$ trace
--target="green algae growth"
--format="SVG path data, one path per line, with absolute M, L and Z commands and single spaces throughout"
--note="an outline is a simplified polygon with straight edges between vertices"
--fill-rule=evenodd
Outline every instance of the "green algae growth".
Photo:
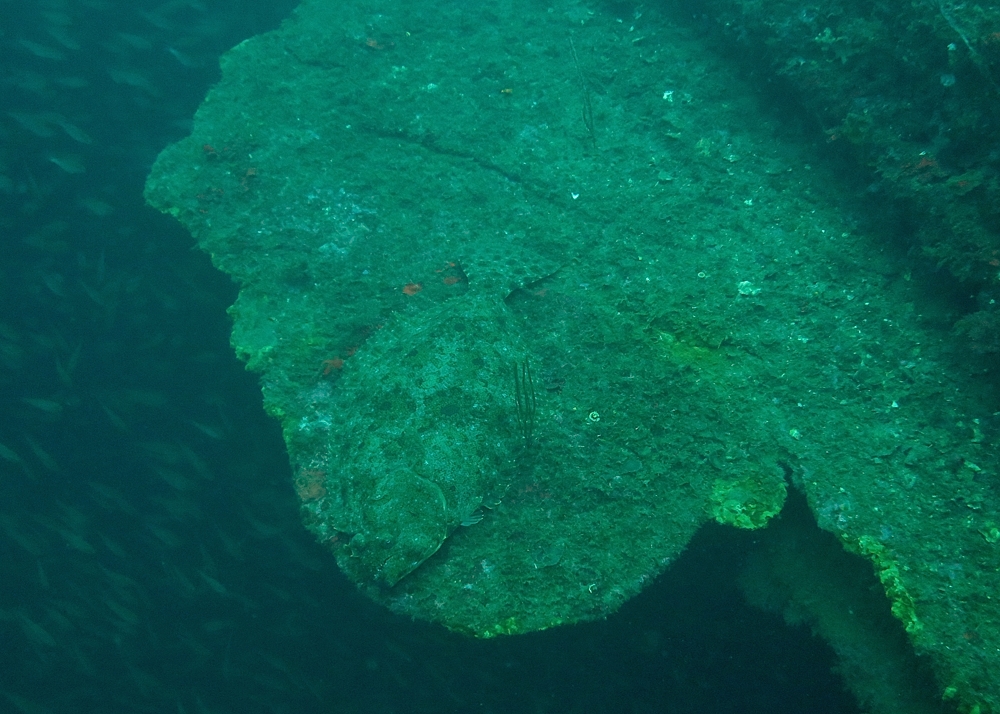
M 706 521 L 759 530 L 781 510 L 789 487 L 803 494 L 818 524 L 872 564 L 915 650 L 932 661 L 940 690 L 971 711 L 994 711 L 1000 696 L 998 539 L 986 537 L 1000 520 L 996 454 L 980 434 L 993 421 L 990 406 L 936 324 L 920 312 L 920 284 L 855 217 L 855 198 L 824 169 L 812 146 L 784 128 L 726 63 L 651 7 L 622 18 L 607 6 L 521 1 L 486 5 L 308 1 L 278 30 L 243 43 L 223 58 L 223 78 L 198 111 L 192 135 L 162 152 L 146 185 L 149 203 L 179 219 L 241 290 L 232 311 L 234 349 L 260 377 L 266 407 L 283 428 L 305 523 L 365 592 L 396 611 L 485 638 L 606 617 L 667 568 Z

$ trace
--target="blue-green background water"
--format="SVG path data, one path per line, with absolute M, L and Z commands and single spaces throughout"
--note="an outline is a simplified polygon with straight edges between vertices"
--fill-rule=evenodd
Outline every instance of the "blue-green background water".
M 2 1 L 0 5 L 0 584 L 0 711 L 23 712 L 737 712 L 850 712 L 856 709 L 833 671 L 833 654 L 807 632 L 745 605 L 730 578 L 754 536 L 713 527 L 703 532 L 669 574 L 607 622 L 494 641 L 476 641 L 397 618 L 361 597 L 301 526 L 280 433 L 262 409 L 256 381 L 230 353 L 226 310 L 236 291 L 176 224 L 142 205 L 142 183 L 157 152 L 187 131 L 194 110 L 217 75 L 218 55 L 248 36 L 273 28 L 295 5 L 290 2 L 128 2 L 105 0 Z

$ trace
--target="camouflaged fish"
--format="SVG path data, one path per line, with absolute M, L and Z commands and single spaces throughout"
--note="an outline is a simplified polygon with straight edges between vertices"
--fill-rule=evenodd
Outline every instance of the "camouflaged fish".
M 503 303 L 504 292 L 471 292 L 419 313 L 400 315 L 384 327 L 351 360 L 338 387 L 336 414 L 349 415 L 335 427 L 330 440 L 331 472 L 326 486 L 334 504 L 326 519 L 351 538 L 341 557 L 341 566 L 367 580 L 391 587 L 433 555 L 455 528 L 478 517 L 477 509 L 498 503 L 511 480 L 522 438 L 516 414 L 514 368 L 525 359 L 525 350 L 518 340 L 515 320 Z

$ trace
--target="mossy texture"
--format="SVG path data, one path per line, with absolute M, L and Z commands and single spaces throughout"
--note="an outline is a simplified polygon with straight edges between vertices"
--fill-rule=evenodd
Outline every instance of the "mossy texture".
M 874 564 L 914 643 L 965 705 L 990 710 L 998 700 L 1000 550 L 985 534 L 1000 521 L 996 457 L 983 435 L 994 431 L 992 411 L 942 333 L 925 324 L 914 305 L 916 286 L 853 221 L 854 197 L 841 191 L 808 148 L 782 130 L 724 61 L 652 7 L 638 11 L 570 3 L 353 3 L 307 0 L 281 29 L 243 43 L 224 57 L 222 80 L 198 111 L 192 136 L 162 152 L 146 187 L 151 204 L 178 217 L 241 290 L 233 310 L 233 346 L 260 376 L 266 407 L 282 424 L 306 523 L 365 591 L 394 610 L 486 638 L 605 617 L 662 572 L 708 519 L 759 529 L 780 509 L 788 482 L 805 494 L 819 524 Z M 529 436 L 514 374 L 529 364 L 535 405 Z
M 706 17 L 724 51 L 769 74 L 773 100 L 784 112 L 804 112 L 818 122 L 831 150 L 846 149 L 856 162 L 870 171 L 868 191 L 877 202 L 898 202 L 897 231 L 901 238 L 919 243 L 929 256 L 966 284 L 970 292 L 981 293 L 977 310 L 959 323 L 959 336 L 973 351 L 1000 353 L 1000 320 L 996 298 L 1000 288 L 1000 54 L 1000 8 L 994 2 L 923 0 L 901 3 L 861 0 L 807 5 L 789 0 L 707 0 L 684 4 Z

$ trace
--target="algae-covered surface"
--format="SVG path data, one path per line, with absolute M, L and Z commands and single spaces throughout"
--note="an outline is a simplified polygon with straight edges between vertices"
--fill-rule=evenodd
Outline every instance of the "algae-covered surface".
M 976 289 L 996 290 L 1000 250 L 1000 187 L 996 146 L 1000 136 L 1000 7 L 993 1 L 916 0 L 908 3 L 882 3 L 858 0 L 808 5 L 792 0 L 774 0 L 764 3 L 741 0 L 706 0 L 698 4 L 728 52 L 747 52 L 758 71 L 765 67 L 772 80 L 806 107 L 832 144 L 855 146 L 857 161 L 871 168 L 879 195 L 906 202 L 913 236 L 939 263 Z M 1000 323 L 995 309 L 983 303 L 976 316 L 965 321 L 962 329 L 974 350 L 1000 352 Z
M 307 1 L 280 30 L 243 43 L 223 58 L 223 79 L 198 111 L 192 136 L 162 152 L 146 187 L 151 204 L 176 216 L 241 288 L 233 310 L 233 346 L 260 376 L 267 409 L 282 423 L 305 522 L 364 591 L 394 610 L 479 636 L 525 632 L 608 615 L 670 565 L 699 527 L 710 519 L 743 528 L 764 528 L 792 487 L 803 491 L 819 525 L 873 564 L 897 617 L 937 672 L 940 692 L 969 708 L 996 709 L 998 698 L 1000 519 L 992 405 L 918 298 L 931 279 L 904 270 L 865 230 L 849 192 L 839 188 L 812 151 L 758 104 L 731 68 L 655 8 L 519 0 L 488 4 Z

